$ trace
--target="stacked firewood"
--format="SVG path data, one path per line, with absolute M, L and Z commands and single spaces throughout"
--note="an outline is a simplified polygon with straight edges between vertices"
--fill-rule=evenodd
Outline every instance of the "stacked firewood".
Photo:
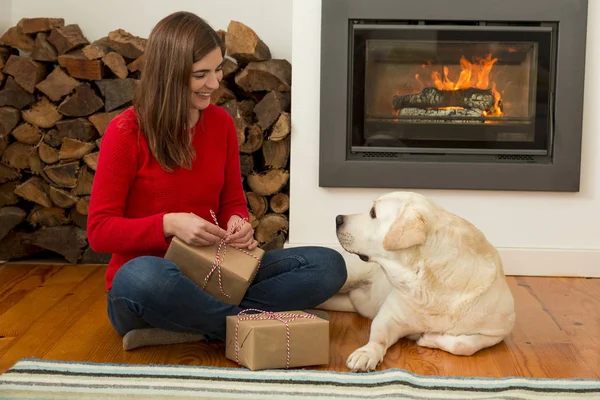
M 38 257 L 61 256 L 71 263 L 106 263 L 110 255 L 95 253 L 88 245 L 86 233 L 87 213 L 102 136 L 110 120 L 130 106 L 142 70 L 146 40 L 119 29 L 91 43 L 76 24 L 65 25 L 63 18 L 26 18 L 0 36 L 0 260 L 34 259 Z M 226 31 L 218 31 L 227 46 L 223 82 L 211 101 L 227 110 L 234 117 L 240 149 L 242 176 L 256 238 L 264 249 L 281 248 L 287 237 L 289 197 L 290 105 L 291 67 L 289 61 L 272 58 L 269 48 L 252 29 L 237 21 L 231 21 Z

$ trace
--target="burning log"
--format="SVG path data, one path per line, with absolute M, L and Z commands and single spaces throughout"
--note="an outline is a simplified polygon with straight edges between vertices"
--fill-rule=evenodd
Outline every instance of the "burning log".
M 474 117 L 483 117 L 483 111 L 476 109 L 450 108 L 448 109 L 426 109 L 409 107 L 411 108 L 402 108 L 399 115 L 404 116 L 433 117 L 443 118 L 450 117 L 465 117 L 469 118 Z M 450 123 L 484 123 L 484 120 L 473 120 L 465 119 L 467 120 L 457 119 L 443 119 L 439 122 Z M 423 119 L 409 119 L 402 121 L 409 122 L 432 122 L 431 120 Z
M 494 105 L 494 97 L 492 89 L 479 89 L 475 88 L 452 90 L 442 90 L 432 87 L 424 88 L 420 93 L 401 96 L 397 95 L 393 97 L 393 107 L 396 109 L 401 109 L 406 107 L 421 108 L 461 107 L 467 109 L 476 109 L 484 111 L 491 110 Z

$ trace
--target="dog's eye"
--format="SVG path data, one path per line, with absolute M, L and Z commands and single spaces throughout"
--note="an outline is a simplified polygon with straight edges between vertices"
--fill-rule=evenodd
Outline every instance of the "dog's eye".
M 372 219 L 375 219 L 376 218 L 376 214 L 375 209 L 373 206 L 370 211 L 370 215 Z

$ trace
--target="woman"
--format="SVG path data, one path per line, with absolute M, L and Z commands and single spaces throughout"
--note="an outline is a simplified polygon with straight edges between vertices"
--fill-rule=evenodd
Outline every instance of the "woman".
M 265 253 L 254 281 L 239 307 L 224 303 L 207 294 L 181 273 L 175 264 L 162 258 L 174 235 L 190 245 L 210 245 L 222 239 L 227 232 L 213 223 L 209 210 L 214 210 L 219 224 L 230 229 L 249 216 L 242 184 L 237 137 L 233 120 L 223 108 L 210 104 L 211 93 L 218 88 L 221 78 L 224 47 L 214 30 L 200 18 L 188 12 L 177 12 L 166 17 L 155 26 L 148 39 L 142 76 L 132 106 L 111 121 L 103 137 L 89 208 L 87 232 L 90 245 L 97 252 L 112 253 L 106 276 L 109 319 L 117 332 L 124 336 L 124 348 L 129 349 L 145 345 L 173 343 L 203 338 L 225 340 L 225 318 L 247 308 L 280 311 L 312 308 L 325 301 L 339 290 L 346 280 L 345 262 L 338 252 L 326 248 L 310 247 L 276 250 Z M 228 239 L 231 246 L 253 250 L 257 245 L 251 226 L 247 221 Z

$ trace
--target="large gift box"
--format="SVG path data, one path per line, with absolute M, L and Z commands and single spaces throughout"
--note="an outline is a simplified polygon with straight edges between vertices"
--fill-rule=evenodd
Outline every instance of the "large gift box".
M 193 281 L 207 293 L 220 300 L 229 304 L 239 305 L 258 270 L 264 251 L 259 248 L 250 251 L 246 249 L 238 249 L 223 243 L 200 247 L 188 245 L 174 236 L 164 257 L 177 265 L 184 275 Z
M 237 315 L 226 317 L 226 357 L 251 370 L 272 369 L 309 366 L 329 364 L 329 321 L 302 311 L 292 311 L 275 313 L 262 311 L 256 314 L 249 314 L 247 310 Z

